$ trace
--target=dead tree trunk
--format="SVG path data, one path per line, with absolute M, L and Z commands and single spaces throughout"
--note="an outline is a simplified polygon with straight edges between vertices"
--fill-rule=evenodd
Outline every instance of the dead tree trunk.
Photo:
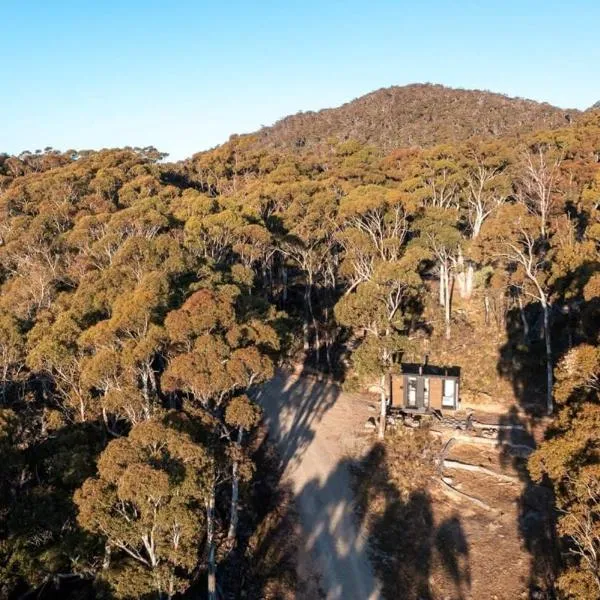
M 288 276 L 286 267 L 283 264 L 281 269 L 282 279 L 282 305 L 284 309 L 287 303 L 288 293 Z
M 102 565 L 102 570 L 108 570 L 110 566 L 111 560 L 111 551 L 112 551 L 110 543 L 107 541 L 105 542 L 104 551 L 104 555 Z
M 505 475 L 480 466 L 463 463 L 459 461 L 449 460 L 445 459 L 442 464 L 442 468 L 461 470 L 478 473 L 495 478 L 503 482 L 521 484 L 521 481 L 518 477 Z

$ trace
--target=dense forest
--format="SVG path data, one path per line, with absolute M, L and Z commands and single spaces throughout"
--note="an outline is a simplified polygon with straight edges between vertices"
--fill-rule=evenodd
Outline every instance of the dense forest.
M 197 597 L 284 597 L 294 582 L 261 545 L 266 534 L 255 526 L 261 503 L 278 502 L 261 483 L 269 464 L 257 449 L 261 415 L 255 392 L 279 366 L 299 361 L 356 389 L 377 385 L 385 413 L 388 377 L 405 357 L 416 362 L 426 353 L 434 360 L 463 367 L 463 394 L 517 405 L 535 420 L 550 417 L 544 440 L 527 463 L 530 479 L 552 490 L 557 515 L 556 534 L 560 557 L 550 585 L 557 597 L 582 600 L 600 597 L 600 268 L 600 112 L 590 111 L 565 120 L 564 111 L 533 103 L 427 86 L 382 91 L 315 119 L 293 116 L 268 132 L 232 137 L 226 144 L 175 164 L 154 148 L 62 152 L 52 149 L 0 157 L 0 463 L 0 597 L 165 598 L 195 593 Z M 378 436 L 385 437 L 385 419 L 380 419 Z
M 326 142 L 331 137 L 342 141 L 350 139 L 375 146 L 386 152 L 402 147 L 423 146 L 461 142 L 473 137 L 518 136 L 538 130 L 560 128 L 583 114 L 575 109 L 564 110 L 545 103 L 512 98 L 499 94 L 473 90 L 452 89 L 440 85 L 424 84 L 412 84 L 381 89 L 354 100 L 338 108 L 295 114 L 282 119 L 270 127 L 263 127 L 259 133 L 258 143 L 264 146 L 299 150 Z

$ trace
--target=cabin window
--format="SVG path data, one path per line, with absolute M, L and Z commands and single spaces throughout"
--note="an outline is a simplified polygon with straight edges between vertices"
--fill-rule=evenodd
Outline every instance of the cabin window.
M 452 379 L 444 379 L 443 384 L 443 389 L 442 406 L 449 408 L 454 408 L 456 404 L 455 399 L 455 381 Z
M 424 407 L 428 408 L 429 406 L 429 378 L 425 377 L 423 381 L 424 381 L 424 390 L 423 399 Z
M 417 407 L 417 379 L 413 377 L 408 377 L 408 390 L 407 399 L 408 407 Z

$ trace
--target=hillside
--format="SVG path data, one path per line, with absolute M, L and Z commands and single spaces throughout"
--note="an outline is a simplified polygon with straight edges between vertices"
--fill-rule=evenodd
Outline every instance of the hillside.
M 303 112 L 283 118 L 270 127 L 263 128 L 258 134 L 261 146 L 284 148 L 312 146 L 333 137 L 340 139 L 353 139 L 379 147 L 386 151 L 399 147 L 414 146 L 429 146 L 440 143 L 461 141 L 474 137 L 493 137 L 528 133 L 540 129 L 552 129 L 566 125 L 566 114 L 577 116 L 581 111 L 563 109 L 547 104 L 485 91 L 453 89 L 441 85 L 414 84 L 380 89 L 338 107 L 314 112 Z
M 240 137 L 182 163 L 168 164 L 154 147 L 60 153 L 55 150 L 0 157 L 0 453 L 0 598 L 120 599 L 181 597 L 225 598 L 302 598 L 296 591 L 310 579 L 303 569 L 306 555 L 319 557 L 324 589 L 342 591 L 330 598 L 368 598 L 374 585 L 365 559 L 370 559 L 384 599 L 448 598 L 556 598 L 555 590 L 568 590 L 571 600 L 589 600 L 600 587 L 600 574 L 571 550 L 576 544 L 598 557 L 600 547 L 571 525 L 581 513 L 591 522 L 600 514 L 598 396 L 600 299 L 600 113 L 589 112 L 560 129 L 383 153 L 358 142 L 331 141 L 306 153 L 257 145 L 253 136 Z M 478 478 L 439 472 L 438 438 L 425 447 L 412 433 L 395 435 L 394 420 L 374 419 L 388 411 L 388 375 L 427 356 L 431 365 L 460 367 L 460 408 L 487 414 L 479 422 L 498 426 L 496 439 L 485 438 L 486 453 L 454 446 L 442 463 L 449 471 L 462 462 L 487 469 Z M 355 496 L 361 527 L 351 527 L 352 490 L 347 456 L 328 451 L 353 437 L 353 426 L 371 446 Z M 293 365 L 333 385 L 314 385 L 304 376 L 279 393 L 274 370 Z M 367 556 L 354 541 L 360 536 L 375 551 Z M 353 595 L 353 572 L 368 591 Z M 286 474 L 302 463 L 298 478 L 289 486 Z M 462 423 L 442 404 L 447 424 Z M 457 124 L 467 116 L 448 110 Z M 486 477 L 512 487 L 490 486 Z

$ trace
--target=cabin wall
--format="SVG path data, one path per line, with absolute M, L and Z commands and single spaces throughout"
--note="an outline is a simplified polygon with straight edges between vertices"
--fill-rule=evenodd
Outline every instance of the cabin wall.
M 430 399 L 430 409 L 442 409 L 442 379 L 438 377 L 429 377 Z
M 391 406 L 396 407 L 402 408 L 404 404 L 404 377 L 401 375 L 392 375 L 391 380 Z
M 391 375 L 389 381 L 389 391 L 392 408 L 407 408 L 407 378 L 411 377 L 417 380 L 416 396 L 417 400 L 417 404 L 416 408 L 420 410 L 428 408 L 434 410 L 454 410 L 458 408 L 459 388 L 459 383 L 458 378 L 445 376 L 406 374 Z M 445 407 L 442 405 L 444 385 L 446 379 L 455 381 L 455 399 L 456 405 L 453 407 Z M 423 406 L 424 388 L 424 380 L 426 377 L 429 381 L 429 406 Z

